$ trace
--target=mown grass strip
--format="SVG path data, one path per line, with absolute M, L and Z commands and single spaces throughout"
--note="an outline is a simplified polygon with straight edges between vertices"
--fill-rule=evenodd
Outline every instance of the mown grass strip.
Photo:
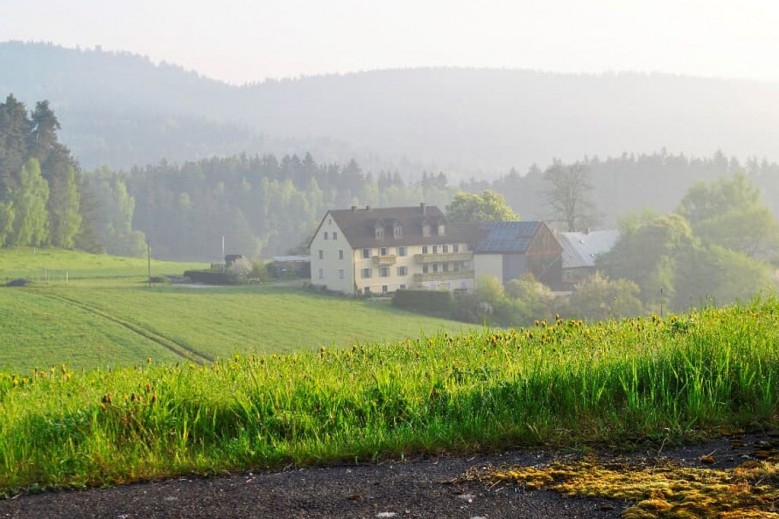
M 528 330 L 480 331 L 459 335 L 442 334 L 390 344 L 360 344 L 348 349 L 322 349 L 317 353 L 236 357 L 209 365 L 150 366 L 73 374 L 65 368 L 38 372 L 26 379 L 10 374 L 0 375 L 0 487 L 7 489 L 107 484 L 193 473 L 207 474 L 227 470 L 396 456 L 402 453 L 503 449 L 509 447 L 603 443 L 625 446 L 647 441 L 672 442 L 692 439 L 721 426 L 753 427 L 775 423 L 779 401 L 779 350 L 777 343 L 779 303 L 774 299 L 746 305 L 665 318 L 640 318 L 589 325 L 576 321 L 543 322 Z

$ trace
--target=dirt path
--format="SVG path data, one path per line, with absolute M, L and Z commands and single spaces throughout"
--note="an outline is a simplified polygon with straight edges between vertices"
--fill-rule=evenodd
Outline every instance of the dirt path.
M 186 478 L 95 490 L 24 495 L 0 502 L 0 518 L 89 517 L 125 519 L 148 518 L 396 518 L 617 518 L 629 504 L 605 499 L 566 498 L 548 491 L 527 491 L 511 486 L 487 486 L 477 482 L 456 482 L 466 471 L 475 467 L 509 464 L 536 465 L 560 458 L 547 453 L 507 453 L 500 455 L 470 457 L 439 457 L 400 462 L 252 473 L 213 478 Z M 757 447 L 770 436 L 764 434 L 743 436 L 738 443 L 724 438 L 693 447 L 670 449 L 635 454 L 630 457 L 648 460 L 668 457 L 686 465 L 699 465 L 700 456 L 712 454 L 716 461 L 706 467 L 729 468 L 751 458 Z

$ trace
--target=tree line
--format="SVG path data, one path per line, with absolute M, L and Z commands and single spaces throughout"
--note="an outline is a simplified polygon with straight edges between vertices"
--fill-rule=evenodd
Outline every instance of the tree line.
M 0 106 L 0 246 L 51 246 L 68 248 L 89 246 L 89 233 L 84 231 L 79 168 L 68 148 L 58 142 L 57 133 L 61 126 L 47 101 L 38 102 L 31 113 L 23 104 L 10 94 Z

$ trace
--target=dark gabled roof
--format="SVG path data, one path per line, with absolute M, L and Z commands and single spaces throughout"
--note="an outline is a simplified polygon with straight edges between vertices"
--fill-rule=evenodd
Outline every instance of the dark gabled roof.
M 479 238 L 474 247 L 474 253 L 525 253 L 536 235 L 543 224 L 539 221 L 522 221 L 520 222 L 486 222 L 475 224 L 478 230 Z
M 466 241 L 456 227 L 446 224 L 446 219 L 442 211 L 434 206 L 412 206 L 410 207 L 373 208 L 358 208 L 342 210 L 332 210 L 328 213 L 338 225 L 352 248 L 449 243 Z M 384 238 L 376 238 L 376 227 L 384 228 Z M 423 236 L 423 226 L 426 223 L 430 225 L 430 236 Z M 400 238 L 395 238 L 394 228 L 397 224 L 401 227 L 401 234 Z M 439 223 L 445 224 L 445 231 L 443 235 L 437 235 Z
M 598 256 L 607 252 L 613 248 L 619 237 L 619 231 L 615 230 L 605 230 L 601 231 L 591 231 L 587 233 L 581 232 L 562 232 L 557 235 L 558 240 L 563 249 L 563 269 L 580 268 L 591 268 L 595 267 L 595 262 Z

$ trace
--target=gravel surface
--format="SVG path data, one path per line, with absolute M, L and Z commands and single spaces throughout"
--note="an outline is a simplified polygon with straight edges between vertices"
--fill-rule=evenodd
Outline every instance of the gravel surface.
M 0 502 L 0 518 L 87 517 L 124 519 L 157 518 L 409 518 L 616 518 L 630 504 L 603 499 L 566 498 L 549 491 L 528 491 L 511 486 L 487 486 L 478 482 L 457 481 L 469 468 L 510 464 L 536 465 L 569 456 L 521 452 L 487 456 L 422 458 L 418 460 L 238 474 L 227 477 L 203 478 L 184 478 L 110 488 L 23 495 Z M 633 454 L 629 458 L 650 462 L 655 459 L 670 458 L 686 465 L 701 465 L 698 458 L 710 454 L 716 461 L 706 467 L 732 467 L 754 457 L 756 452 L 774 451 L 778 442 L 773 435 L 762 434 L 720 439 L 696 446 Z M 602 457 L 613 457 L 607 452 Z

